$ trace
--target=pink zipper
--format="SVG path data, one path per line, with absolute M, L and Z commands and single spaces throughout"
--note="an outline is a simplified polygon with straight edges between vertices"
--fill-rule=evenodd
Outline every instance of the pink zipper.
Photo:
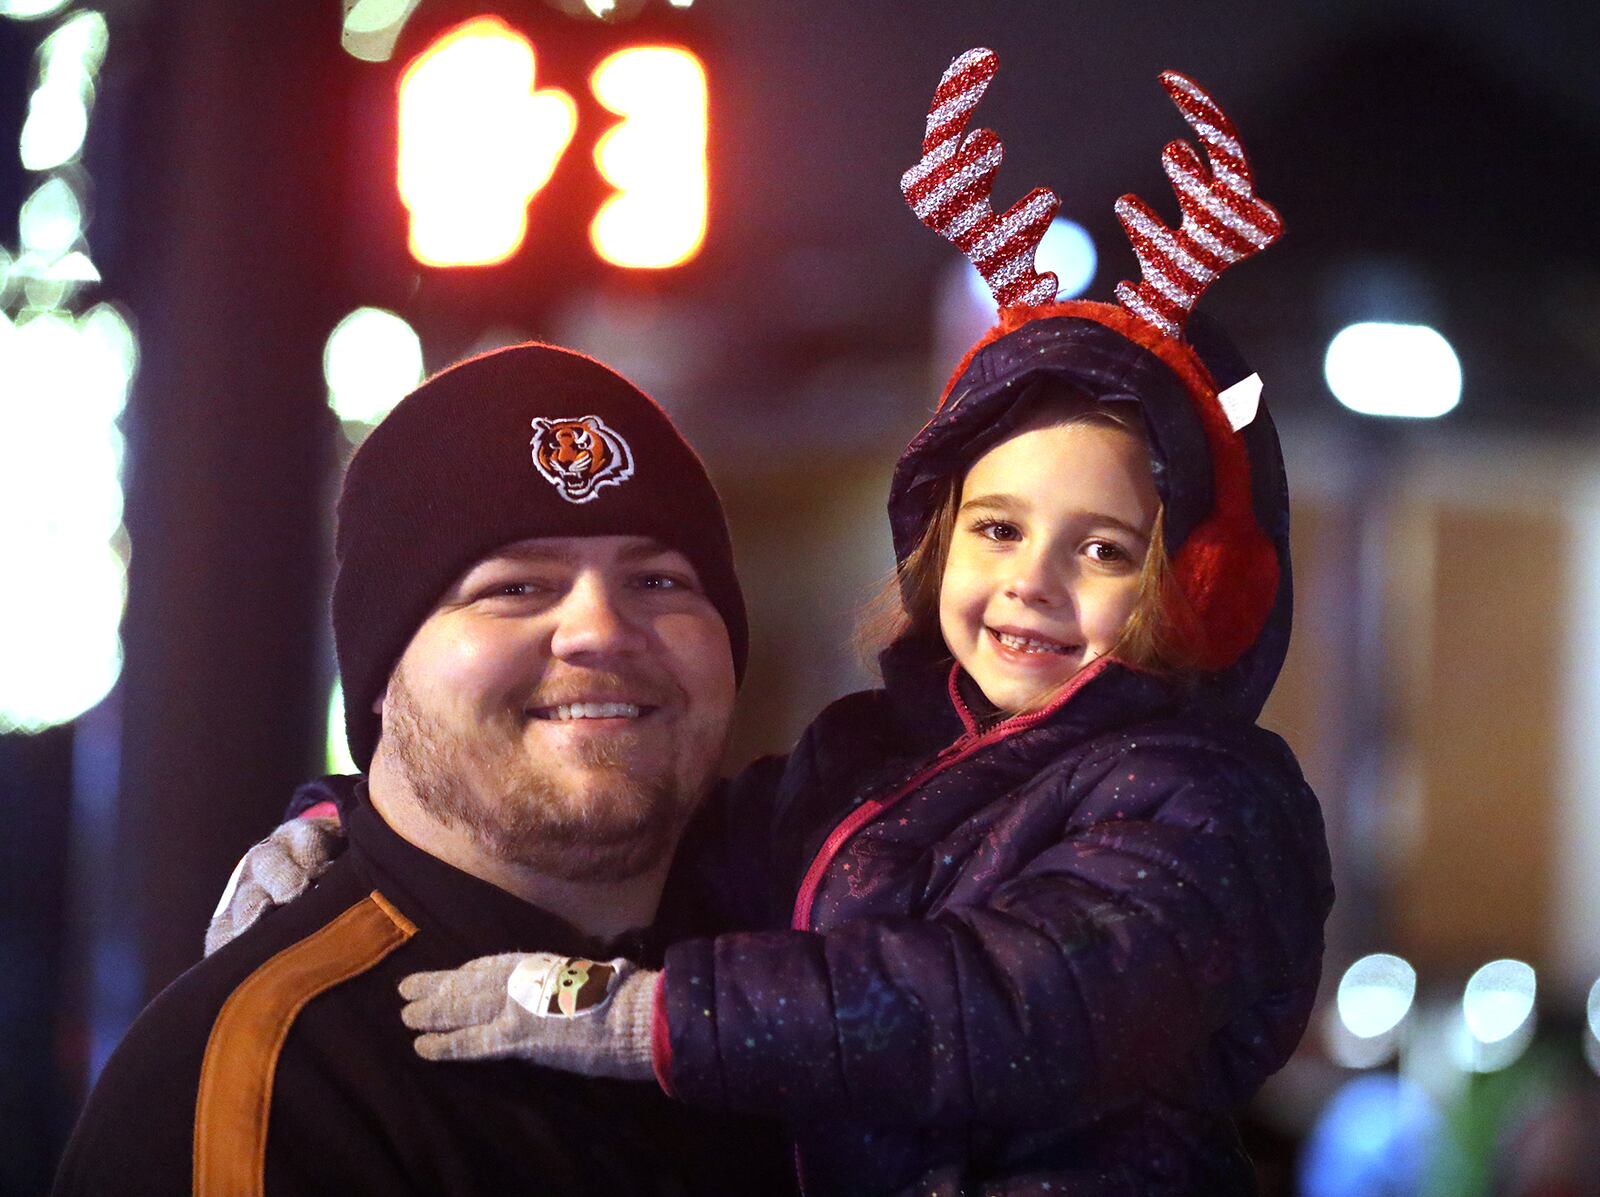
M 982 733 L 958 691 L 959 664 L 952 667 L 948 683 L 949 694 L 965 729 L 961 735 L 932 758 L 929 763 L 886 797 L 865 802 L 853 810 L 831 832 L 806 871 L 793 908 L 791 926 L 798 930 L 810 930 L 813 905 L 825 870 L 847 841 L 866 824 L 937 774 L 968 758 L 977 751 L 1030 726 L 1060 710 L 1088 681 L 1110 664 L 1111 658 L 1102 656 L 1075 675 L 1054 701 L 1039 710 L 1004 720 Z

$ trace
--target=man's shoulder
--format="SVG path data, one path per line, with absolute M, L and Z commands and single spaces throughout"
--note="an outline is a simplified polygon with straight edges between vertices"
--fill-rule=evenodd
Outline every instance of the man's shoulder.
M 409 921 L 367 885 L 360 870 L 341 860 L 305 896 L 265 916 L 257 925 L 174 980 L 140 1014 L 112 1055 L 89 1098 L 69 1145 L 57 1183 L 57 1193 L 106 1193 L 182 1189 L 190 1184 L 191 1167 L 227 1169 L 241 1165 L 239 1146 L 258 1126 L 262 1136 L 279 1054 L 300 1011 L 312 998 L 371 967 L 416 931 Z M 216 1191 L 248 1191 L 226 1182 Z
M 307 892 L 295 901 L 271 910 L 233 941 L 196 963 L 157 996 L 135 1022 L 126 1041 L 137 1047 L 144 1033 L 157 1032 L 167 1044 L 179 1041 L 203 1047 L 218 1031 L 217 1022 L 226 1015 L 260 1017 L 276 1004 L 297 999 L 296 1009 L 317 992 L 362 971 L 363 962 L 374 963 L 416 930 L 372 885 L 349 855 L 339 858 Z

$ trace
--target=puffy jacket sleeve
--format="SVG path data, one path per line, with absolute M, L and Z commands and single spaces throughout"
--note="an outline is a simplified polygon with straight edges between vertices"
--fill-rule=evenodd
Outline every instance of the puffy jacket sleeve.
M 1222 1108 L 1243 1101 L 1286 1060 L 1303 1031 L 1319 976 L 1323 924 L 1333 896 L 1320 812 L 1294 766 L 1268 770 L 1220 751 L 1135 749 L 1079 766 L 1076 778 L 1053 781 L 1080 794 L 1062 825 L 975 900 L 960 900 L 971 874 L 951 880 L 952 895 L 927 919 L 860 919 L 822 934 L 792 931 L 738 934 L 677 944 L 668 954 L 663 996 L 669 1035 L 671 1089 L 688 1102 L 796 1117 L 857 1114 L 874 1124 L 1045 1123 L 1098 1115 L 1145 1091 Z M 1119 782 L 1142 773 L 1173 777 L 1174 784 L 1135 802 Z

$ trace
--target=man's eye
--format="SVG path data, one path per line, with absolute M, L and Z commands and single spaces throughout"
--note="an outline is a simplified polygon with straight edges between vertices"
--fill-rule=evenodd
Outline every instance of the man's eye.
M 639 577 L 636 584 L 642 589 L 649 591 L 676 591 L 690 588 L 690 583 L 685 579 L 673 574 L 665 573 L 648 573 Z
M 497 582 L 486 585 L 480 593 L 480 598 L 489 600 L 526 598 L 540 593 L 547 589 L 535 581 L 524 579 L 515 581 Z

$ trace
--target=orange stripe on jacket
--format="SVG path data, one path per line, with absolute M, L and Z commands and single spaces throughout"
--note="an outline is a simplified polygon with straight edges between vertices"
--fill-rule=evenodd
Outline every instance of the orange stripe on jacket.
M 376 965 L 415 934 L 418 929 L 375 890 L 314 933 L 268 959 L 236 988 L 220 1010 L 207 1042 L 196 1100 L 192 1191 L 195 1197 L 254 1197 L 264 1192 L 267 1133 L 278 1056 L 296 1018 L 309 1000 Z

